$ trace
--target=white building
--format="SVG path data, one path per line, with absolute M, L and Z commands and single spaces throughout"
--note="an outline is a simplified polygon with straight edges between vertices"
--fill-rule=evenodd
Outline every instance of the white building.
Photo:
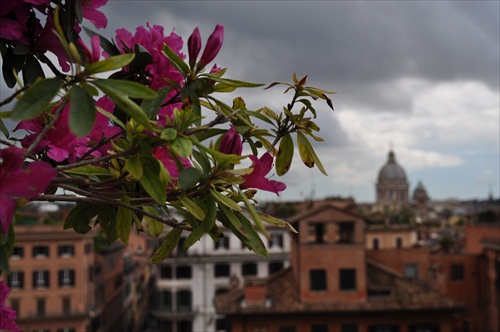
M 205 332 L 226 330 L 225 321 L 217 316 L 214 306 L 214 298 L 215 294 L 229 290 L 230 286 L 230 281 L 243 283 L 243 277 L 265 277 L 289 266 L 290 237 L 290 230 L 286 228 L 274 228 L 267 228 L 271 240 L 262 237 L 269 252 L 269 258 L 262 257 L 247 249 L 238 238 L 229 231 L 224 231 L 225 236 L 216 244 L 209 236 L 205 236 L 187 251 L 182 251 L 182 237 L 178 247 L 172 255 L 159 264 L 156 284 L 158 293 L 156 305 L 153 314 L 158 320 L 159 330 L 165 332 Z

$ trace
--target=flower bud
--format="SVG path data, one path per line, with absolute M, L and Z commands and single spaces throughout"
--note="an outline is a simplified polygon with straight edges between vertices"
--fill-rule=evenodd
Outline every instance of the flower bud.
M 188 39 L 188 48 L 189 62 L 190 68 L 193 68 L 196 62 L 198 56 L 201 49 L 201 38 L 200 34 L 199 29 L 200 28 L 196 27 L 191 35 Z
M 217 24 L 213 32 L 208 39 L 203 53 L 196 67 L 200 70 L 213 60 L 219 52 L 223 42 L 224 36 L 224 26 Z
M 219 151 L 226 154 L 232 154 L 241 155 L 242 151 L 242 140 L 240 135 L 237 131 L 235 126 L 232 126 L 223 136 L 219 147 Z

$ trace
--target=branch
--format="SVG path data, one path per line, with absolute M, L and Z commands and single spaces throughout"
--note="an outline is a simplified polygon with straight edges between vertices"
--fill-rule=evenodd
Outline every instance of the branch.
M 121 131 L 115 134 L 110 137 L 103 140 L 101 138 L 101 141 L 95 145 L 82 156 L 79 159 L 78 157 L 78 161 L 79 161 L 83 160 L 93 152 L 111 141 L 112 140 L 118 136 L 123 134 L 124 132 L 122 129 Z
M 112 154 L 106 156 L 95 158 L 84 160 L 70 164 L 66 165 L 57 166 L 57 170 L 62 171 L 82 166 L 90 165 L 92 164 L 99 163 L 120 157 L 135 153 L 139 151 L 139 147 L 133 147 L 133 148 Z
M 1 102 L 0 103 L 0 107 L 1 107 L 9 103 L 18 95 L 29 88 L 30 86 L 31 85 L 26 85 L 21 88 L 13 93 L 12 95 Z

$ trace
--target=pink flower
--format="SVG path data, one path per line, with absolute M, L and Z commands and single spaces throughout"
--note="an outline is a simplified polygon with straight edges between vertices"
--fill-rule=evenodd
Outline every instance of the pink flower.
M 151 26 L 147 23 L 147 30 L 144 26 L 137 27 L 134 35 L 124 29 L 120 29 L 116 31 L 116 40 L 118 48 L 124 53 L 132 52 L 134 45 L 138 44 L 144 47 L 152 56 L 152 62 L 145 67 L 145 69 L 151 79 L 150 88 L 156 90 L 159 88 L 170 85 L 169 80 L 180 84 L 183 80 L 183 76 L 170 62 L 165 56 L 162 51 L 163 47 L 167 45 L 182 58 L 186 58 L 181 53 L 183 43 L 182 38 L 173 32 L 169 35 L 165 37 L 163 27 L 158 25 Z M 173 91 L 165 100 L 169 99 L 177 93 Z
M 100 46 L 100 40 L 98 35 L 93 35 L 91 38 L 91 45 L 92 51 L 86 46 L 81 38 L 77 39 L 77 44 L 80 48 L 82 54 L 87 64 L 91 64 L 99 61 L 101 49 Z
M 213 32 L 209 37 L 206 45 L 199 62 L 198 62 L 197 67 L 200 71 L 203 68 L 215 58 L 221 49 L 224 37 L 224 26 L 217 24 Z
M 252 161 L 253 172 L 244 176 L 245 182 L 239 186 L 243 189 L 250 188 L 254 188 L 272 192 L 276 193 L 279 197 L 279 192 L 280 192 L 286 189 L 286 185 L 284 183 L 272 180 L 267 179 L 265 176 L 269 173 L 272 168 L 273 158 L 269 153 L 265 153 L 259 160 L 256 156 L 251 155 L 249 156 Z
M 70 103 L 68 103 L 52 127 L 45 136 L 35 148 L 33 151 L 35 153 L 46 152 L 49 158 L 57 162 L 61 162 L 69 158 L 75 147 L 87 145 L 88 138 L 78 138 L 70 131 L 68 120 Z M 33 133 L 23 138 L 21 142 L 24 147 L 28 147 L 35 139 L 47 123 L 47 118 L 42 116 L 33 119 L 20 122 L 14 130 L 23 129 Z M 53 108 L 52 113 L 54 113 L 58 106 Z
M 163 147 L 154 147 L 151 151 L 155 158 L 162 162 L 165 167 L 173 179 L 178 179 L 180 171 L 174 158 L 168 149 Z M 187 168 L 192 167 L 191 162 L 186 158 L 178 158 L 182 164 L 183 168 Z
M 61 69 L 66 72 L 70 70 L 69 61 L 68 56 L 55 32 L 55 27 L 52 15 L 48 15 L 45 26 L 40 32 L 36 34 L 35 39 L 35 51 L 42 53 L 49 51 L 54 54 L 57 58 L 59 62 Z
M 108 24 L 106 16 L 101 12 L 96 9 L 106 4 L 108 0 L 82 0 L 81 3 L 82 3 L 83 17 L 93 23 L 96 28 L 105 28 Z
M 11 308 L 4 305 L 7 298 L 10 292 L 10 288 L 6 285 L 0 279 L 0 331 L 12 331 L 17 332 L 21 330 L 18 327 L 15 322 L 16 316 L 16 312 Z
M 196 27 L 191 35 L 188 39 L 188 48 L 189 62 L 190 68 L 194 68 L 194 66 L 196 63 L 197 58 L 201 49 L 201 38 L 200 34 L 199 29 L 200 28 Z
M 241 155 L 242 151 L 242 140 L 240 135 L 237 131 L 235 126 L 232 126 L 222 137 L 221 142 L 219 147 L 219 151 L 226 154 L 232 154 Z
M 57 175 L 57 171 L 49 164 L 45 162 L 31 162 L 28 166 L 23 168 L 24 160 L 23 149 L 12 146 L 7 148 L 0 150 L 0 157 L 2 161 L 0 169 L 0 202 L 0 221 L 4 235 L 8 233 L 8 230 L 13 217 L 16 205 L 15 199 L 20 198 L 31 198 L 44 191 L 50 183 Z

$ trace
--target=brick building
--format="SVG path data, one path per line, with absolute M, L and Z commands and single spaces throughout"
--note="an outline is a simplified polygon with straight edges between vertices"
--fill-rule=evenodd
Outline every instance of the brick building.
M 274 332 L 380 332 L 415 332 L 419 331 L 436 332 L 452 331 L 457 325 L 457 317 L 465 311 L 465 304 L 459 300 L 445 296 L 425 283 L 413 278 L 406 277 L 396 269 L 368 257 L 365 245 L 365 221 L 355 214 L 332 205 L 323 205 L 300 213 L 289 220 L 299 231 L 298 235 L 292 238 L 291 255 L 291 267 L 266 279 L 247 279 L 243 288 L 232 288 L 229 292 L 216 297 L 216 305 L 219 312 L 226 315 L 232 332 L 247 331 Z M 427 269 L 424 265 L 421 273 Z

